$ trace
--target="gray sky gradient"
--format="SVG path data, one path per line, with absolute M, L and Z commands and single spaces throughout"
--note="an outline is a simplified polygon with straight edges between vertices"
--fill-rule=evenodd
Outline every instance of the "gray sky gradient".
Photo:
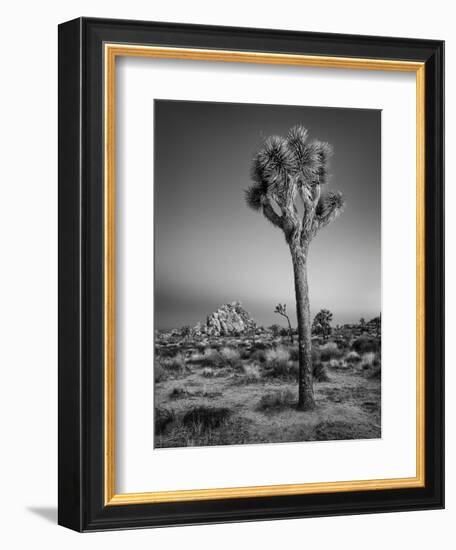
M 332 179 L 326 189 L 342 191 L 346 200 L 346 207 L 341 217 L 320 232 L 311 243 L 309 255 L 309 284 L 312 316 L 323 307 L 334 313 L 334 324 L 357 321 L 361 317 L 369 319 L 379 314 L 381 306 L 381 111 L 368 110 L 155 100 L 155 319 L 157 329 L 175 328 L 205 320 L 206 315 L 225 303 L 239 300 L 259 324 L 267 326 L 283 321 L 273 310 L 278 302 L 287 303 L 295 324 L 294 285 L 290 253 L 281 231 L 270 224 L 262 215 L 249 209 L 244 202 L 244 190 L 249 186 L 251 161 L 262 140 L 272 134 L 286 135 L 289 128 L 298 123 L 308 127 L 310 138 L 330 142 L 334 148 L 331 166 Z

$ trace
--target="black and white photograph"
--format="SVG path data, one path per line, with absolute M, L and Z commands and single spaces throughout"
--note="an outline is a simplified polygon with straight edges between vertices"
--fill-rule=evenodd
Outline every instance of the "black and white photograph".
M 154 448 L 195 447 L 296 442 L 375 439 L 381 437 L 381 110 L 278 105 L 225 103 L 156 99 L 154 133 L 155 289 L 154 380 Z
M 456 279 L 456 216 L 444 214 L 456 201 L 456 164 L 450 161 L 455 146 L 456 42 L 451 3 L 441 0 L 430 3 L 386 1 L 365 7 L 357 0 L 318 2 L 235 0 L 224 6 L 209 0 L 24 2 L 4 3 L 2 112 L 1 303 L 2 422 L 0 545 L 4 549 L 117 550 L 151 548 L 155 550 L 279 550 L 288 545 L 314 549 L 387 550 L 402 542 L 414 550 L 447 549 L 455 537 L 456 495 L 452 464 L 456 458 L 456 399 L 445 399 L 445 387 L 456 387 L 456 367 L 444 367 L 456 328 L 456 285 L 444 281 Z

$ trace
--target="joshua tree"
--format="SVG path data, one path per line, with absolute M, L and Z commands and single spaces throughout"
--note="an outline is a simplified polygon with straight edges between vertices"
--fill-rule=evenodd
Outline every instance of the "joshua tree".
M 375 328 L 376 336 L 379 337 L 381 333 L 381 314 L 375 318 L 370 322 L 373 323 Z
M 277 313 L 287 319 L 289 330 L 288 328 L 288 333 L 290 340 L 290 341 L 293 345 L 293 336 L 291 324 L 289 317 L 286 311 L 286 304 L 280 304 L 280 303 L 276 306 L 275 311 L 275 313 Z
M 183 337 L 188 340 L 189 340 L 192 335 L 192 330 L 190 326 L 186 325 L 182 327 L 181 332 L 182 337 Z
M 276 227 L 282 230 L 290 250 L 294 273 L 298 330 L 299 352 L 299 393 L 298 408 L 302 410 L 312 409 L 315 405 L 313 387 L 311 351 L 311 329 L 307 269 L 309 244 L 318 231 L 333 221 L 342 210 L 344 203 L 341 193 L 337 192 L 322 193 L 321 188 L 328 183 L 328 162 L 333 150 L 329 144 L 317 141 L 307 142 L 308 131 L 302 126 L 295 126 L 289 132 L 287 137 L 271 136 L 262 145 L 253 160 L 252 173 L 253 184 L 246 192 L 246 202 L 254 211 L 259 211 Z M 301 214 L 298 206 L 302 202 Z
M 280 333 L 281 328 L 280 325 L 276 324 L 274 324 L 269 327 L 274 337 L 277 337 Z
M 315 317 L 313 322 L 312 329 L 315 334 L 321 334 L 325 340 L 327 339 L 331 333 L 332 329 L 331 327 L 331 323 L 333 315 L 330 311 L 326 309 L 322 309 Z

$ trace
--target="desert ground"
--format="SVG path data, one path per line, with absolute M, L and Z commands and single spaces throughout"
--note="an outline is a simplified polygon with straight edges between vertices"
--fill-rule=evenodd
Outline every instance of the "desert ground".
M 311 411 L 297 411 L 298 349 L 295 336 L 292 344 L 289 335 L 277 335 L 268 329 L 258 328 L 249 335 L 196 338 L 189 334 L 183 336 L 176 331 L 156 334 L 155 383 L 155 448 L 355 439 L 381 438 L 381 340 L 379 335 L 364 333 L 356 327 L 350 330 L 324 338 L 313 338 L 313 361 L 316 408 Z

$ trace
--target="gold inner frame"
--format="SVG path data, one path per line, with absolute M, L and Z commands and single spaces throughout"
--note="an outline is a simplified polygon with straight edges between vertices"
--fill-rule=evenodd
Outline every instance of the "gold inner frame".
M 114 44 L 104 44 L 104 51 L 104 487 L 105 505 L 119 505 L 272 496 L 420 487 L 425 487 L 424 411 L 425 407 L 424 389 L 425 303 L 424 289 L 425 263 L 425 151 L 424 136 L 425 114 L 425 63 L 405 61 L 266 53 Z M 416 477 L 257 486 L 116 494 L 115 487 L 115 292 L 115 180 L 116 60 L 118 56 L 159 58 L 288 65 L 311 67 L 386 71 L 415 72 L 416 78 L 416 300 Z

